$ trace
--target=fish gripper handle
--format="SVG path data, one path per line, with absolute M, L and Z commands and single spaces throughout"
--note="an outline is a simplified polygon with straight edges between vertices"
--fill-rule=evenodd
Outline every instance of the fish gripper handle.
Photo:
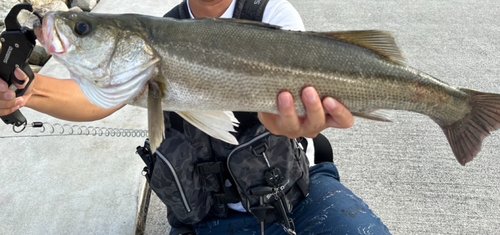
M 17 19 L 18 14 L 23 10 L 33 12 L 32 4 L 16 4 L 11 10 L 5 18 L 5 23 L 6 29 L 0 36 L 0 41 L 2 45 L 0 53 L 0 78 L 6 82 L 9 88 L 15 91 L 17 97 L 24 95 L 27 89 L 31 84 L 34 79 L 34 75 L 28 63 L 29 58 L 36 43 L 36 37 L 33 30 L 29 28 L 20 25 Z M 12 124 L 15 128 L 26 124 L 26 119 L 21 112 L 18 110 L 11 114 L 0 118 L 7 124 Z M 24 89 L 18 89 L 11 83 L 23 84 L 24 82 L 17 79 L 14 74 L 15 68 L 20 68 L 29 77 L 29 81 L 26 85 Z

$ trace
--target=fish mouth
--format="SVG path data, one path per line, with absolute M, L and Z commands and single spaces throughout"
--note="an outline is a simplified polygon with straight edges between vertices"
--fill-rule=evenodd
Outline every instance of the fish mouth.
M 58 55 L 66 53 L 71 46 L 72 45 L 66 36 L 61 33 L 57 30 L 57 26 L 55 24 L 55 12 L 51 12 L 53 13 L 47 14 L 43 19 L 41 27 L 39 23 L 34 25 L 34 32 L 37 38 L 40 42 L 47 50 L 51 54 L 58 54 Z

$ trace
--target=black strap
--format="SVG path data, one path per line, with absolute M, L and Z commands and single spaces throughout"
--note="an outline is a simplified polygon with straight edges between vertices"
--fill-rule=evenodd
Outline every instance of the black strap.
M 323 162 L 334 162 L 333 155 L 333 151 L 330 142 L 323 134 L 319 133 L 317 137 L 313 139 L 313 144 L 315 152 L 314 158 L 314 162 L 315 164 L 319 164 Z M 300 142 L 304 149 L 308 149 L 308 142 L 306 138 L 301 138 Z
M 139 155 L 146 165 L 143 169 L 143 173 L 149 184 L 151 179 L 154 168 L 155 158 L 151 151 L 150 146 L 149 139 L 146 139 L 144 145 L 145 146 L 138 146 L 136 149 L 136 153 Z
M 242 19 L 256 21 L 262 21 L 263 15 L 268 2 L 268 0 L 237 0 L 232 18 L 238 19 Z M 169 17 L 179 19 L 189 19 L 190 17 L 189 11 L 186 0 L 185 0 L 165 14 L 164 17 Z
M 197 168 L 199 173 L 203 175 L 214 174 L 218 174 L 223 172 L 225 167 L 222 162 L 218 161 L 219 162 L 206 162 L 197 164 Z
M 243 19 L 257 21 L 262 21 L 263 14 L 266 6 L 269 0 L 237 0 L 232 18 L 239 19 Z M 189 9 L 186 0 L 185 0 L 173 8 L 163 16 L 168 17 L 179 19 L 190 19 Z
M 313 139 L 314 148 L 315 150 L 315 157 L 314 162 L 315 164 L 319 164 L 323 162 L 334 162 L 333 157 L 333 152 L 332 147 L 330 142 L 325 136 L 320 133 L 317 137 Z
M 180 133 L 184 133 L 184 131 L 183 118 L 176 113 L 174 112 L 165 112 L 164 115 L 166 115 L 168 114 L 170 120 L 170 124 L 172 128 L 180 132 Z
M 238 19 L 242 19 L 256 21 L 262 21 L 263 16 L 268 0 L 237 0 L 235 7 L 235 9 L 233 14 L 233 18 Z
M 185 0 L 173 8 L 163 16 L 165 17 L 169 17 L 177 19 L 189 19 L 190 17 L 189 11 L 186 0 Z

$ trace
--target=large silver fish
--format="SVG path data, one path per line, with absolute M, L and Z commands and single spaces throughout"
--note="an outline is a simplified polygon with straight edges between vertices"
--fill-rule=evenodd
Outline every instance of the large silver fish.
M 375 120 L 388 121 L 379 110 L 405 110 L 425 114 L 435 121 L 443 130 L 458 161 L 463 165 L 473 159 L 480 150 L 482 141 L 490 132 L 500 127 L 500 95 L 484 93 L 451 86 L 427 74 L 406 66 L 403 58 L 390 33 L 379 31 L 322 32 L 301 32 L 287 31 L 265 24 L 235 20 L 208 19 L 194 20 L 179 20 L 130 14 L 118 15 L 66 12 L 55 12 L 45 16 L 42 25 L 35 25 L 36 36 L 56 59 L 69 69 L 71 75 L 91 102 L 103 108 L 113 108 L 126 103 L 148 108 L 150 136 L 153 150 L 158 146 L 164 136 L 162 110 L 175 111 L 194 125 L 211 136 L 237 145 L 236 140 L 230 132 L 237 123 L 231 111 L 245 111 L 278 113 L 276 101 L 278 93 L 284 90 L 290 91 L 294 97 L 298 114 L 306 114 L 300 98 L 301 90 L 306 86 L 314 86 L 322 97 L 331 96 L 343 103 L 354 115 Z

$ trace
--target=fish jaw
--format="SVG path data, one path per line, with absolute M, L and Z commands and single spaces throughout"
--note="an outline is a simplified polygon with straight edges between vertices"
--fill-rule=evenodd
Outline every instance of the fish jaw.
M 44 18 L 41 26 L 37 25 L 34 26 L 34 32 L 37 38 L 40 42 L 47 50 L 51 54 L 56 55 L 65 53 L 72 48 L 72 44 L 65 35 L 56 30 L 55 17 L 55 13 L 54 12 L 47 14 Z

